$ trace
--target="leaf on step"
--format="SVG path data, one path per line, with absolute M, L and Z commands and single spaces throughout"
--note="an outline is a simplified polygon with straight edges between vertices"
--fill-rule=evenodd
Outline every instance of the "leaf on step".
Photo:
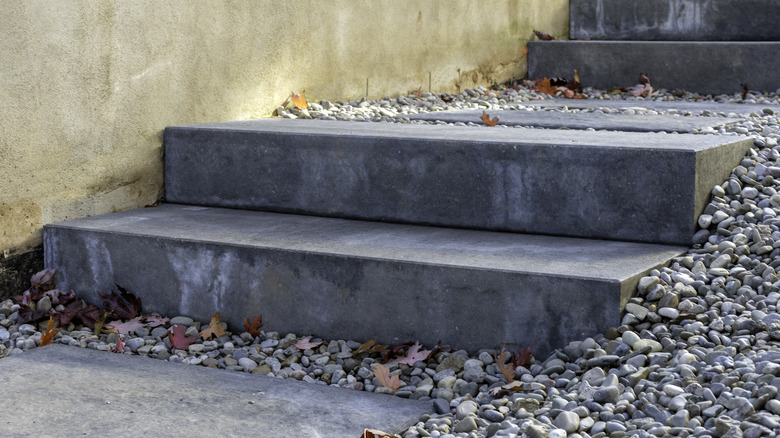
M 302 109 L 308 109 L 308 104 L 305 97 L 305 90 L 300 94 L 291 93 L 290 98 L 293 103 L 297 108 Z
M 322 344 L 322 341 L 311 341 L 311 336 L 307 336 L 299 340 L 295 345 L 299 350 L 303 350 L 312 349 Z
M 483 112 L 480 118 L 486 126 L 495 126 L 498 122 L 499 121 L 499 117 L 497 116 L 492 119 L 490 117 L 483 109 Z
M 401 357 L 394 360 L 395 362 L 405 364 L 411 366 L 415 363 L 419 361 L 426 361 L 430 356 L 433 350 L 421 350 L 422 344 L 416 343 L 411 346 L 404 356 Z
M 553 40 L 556 39 L 552 36 L 548 34 L 535 30 L 533 30 L 535 36 L 540 40 L 547 41 Z
M 218 338 L 226 334 L 226 333 L 220 322 L 220 312 L 218 312 L 211 317 L 210 323 L 208 327 L 200 332 L 200 336 L 205 340 L 207 340 L 212 336 Z
M 388 348 L 388 345 L 376 344 L 376 340 L 373 339 L 366 342 L 359 347 L 353 354 L 354 357 L 362 353 L 380 353 Z
M 511 353 L 507 352 L 504 344 L 501 351 L 497 356 L 494 354 L 495 361 L 501 373 L 504 377 L 507 382 L 511 382 L 515 380 L 514 375 L 514 369 L 511 365 L 507 366 L 506 362 L 510 359 Z
M 42 334 L 40 342 L 40 346 L 44 346 L 52 343 L 54 336 L 62 329 L 60 328 L 54 329 L 54 321 L 52 317 L 50 317 L 47 326 L 46 330 Z
M 155 314 L 145 315 L 145 323 L 147 327 L 154 327 L 163 326 L 169 322 L 170 318 L 165 317 L 161 317 L 160 315 Z
M 398 435 L 392 435 L 379 430 L 371 429 L 364 429 L 364 430 L 360 438 L 398 438 Z
M 111 351 L 117 353 L 124 353 L 125 349 L 125 344 L 120 335 L 114 347 Z
M 98 292 L 104 307 L 114 318 L 127 320 L 137 317 L 141 312 L 141 300 L 129 292 L 121 286 L 115 283 L 115 285 L 118 289 L 119 293 L 114 292 L 106 293 Z
M 185 334 L 188 328 L 187 326 L 177 324 L 172 327 L 169 331 L 168 336 L 171 343 L 173 347 L 177 349 L 184 350 L 188 349 L 189 345 L 196 341 L 198 338 L 198 336 L 194 336 L 186 337 Z
M 381 364 L 377 364 L 374 370 L 374 374 L 377 379 L 378 383 L 384 387 L 390 388 L 391 390 L 396 391 L 401 387 L 401 382 L 399 376 L 395 375 L 391 376 L 389 368 Z
M 259 330 L 262 325 L 262 314 L 252 319 L 251 325 L 245 317 L 244 320 L 244 327 L 246 331 L 254 337 L 260 336 Z
M 126 335 L 134 331 L 139 328 L 144 327 L 145 323 L 141 322 L 141 317 L 137 317 L 130 320 L 124 322 L 120 321 L 113 321 L 107 324 L 106 323 L 106 327 L 114 330 L 119 334 L 124 334 Z

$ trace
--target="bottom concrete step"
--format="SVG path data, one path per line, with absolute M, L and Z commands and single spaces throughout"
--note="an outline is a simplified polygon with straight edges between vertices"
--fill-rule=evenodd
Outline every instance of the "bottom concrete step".
M 654 88 L 680 89 L 707 94 L 736 93 L 743 91 L 740 84 L 747 84 L 751 90 L 776 91 L 780 86 L 780 78 L 774 73 L 780 69 L 780 42 L 769 41 L 755 42 L 728 42 L 706 41 L 702 42 L 634 41 L 535 41 L 528 44 L 528 75 L 531 79 L 557 77 L 573 78 L 573 70 L 577 69 L 583 86 L 604 89 L 627 87 L 637 84 L 640 72 L 647 74 Z
M 530 346 L 535 354 L 544 355 L 570 341 L 593 335 L 619 323 L 621 310 L 644 273 L 686 250 L 682 247 L 406 225 L 168 204 L 153 208 L 135 210 L 47 225 L 44 230 L 46 267 L 59 269 L 60 288 L 73 289 L 90 301 L 98 301 L 96 291 L 108 291 L 116 282 L 141 298 L 145 310 L 170 315 L 184 314 L 205 321 L 216 311 L 238 332 L 243 319 L 262 314 L 265 330 L 311 334 L 330 339 L 378 340 L 387 344 L 415 340 L 432 346 L 439 342 L 474 351 L 507 343 Z
M 0 410 L 0 435 L 7 437 L 74 437 L 78 436 L 129 437 L 175 437 L 254 436 L 268 438 L 308 437 L 360 437 L 365 428 L 379 429 L 389 433 L 399 433 L 416 423 L 422 415 L 433 412 L 432 402 L 409 400 L 397 397 L 261 376 L 60 345 L 50 345 L 5 358 L 0 363 L 0 379 L 5 404 L 14 408 Z

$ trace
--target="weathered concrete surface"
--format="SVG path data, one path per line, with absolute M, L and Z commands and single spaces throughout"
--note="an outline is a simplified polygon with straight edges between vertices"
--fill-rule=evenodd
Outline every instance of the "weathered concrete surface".
M 546 111 L 503 110 L 489 112 L 489 117 L 499 116 L 498 125 L 539 127 L 553 129 L 563 128 L 572 129 L 587 129 L 638 132 L 679 132 L 688 133 L 703 128 L 733 123 L 740 119 L 719 117 L 695 118 L 672 115 L 635 115 L 592 113 L 566 113 Z M 469 123 L 481 123 L 480 116 L 483 110 L 458 110 L 415 114 L 407 117 L 413 119 L 435 121 L 439 120 L 452 123 L 458 122 Z
M 583 86 L 604 89 L 627 87 L 637 84 L 640 72 L 648 74 L 654 88 L 680 89 L 707 94 L 734 93 L 743 91 L 740 84 L 746 83 L 750 89 L 774 91 L 780 87 L 780 76 L 766 73 L 780 70 L 780 42 L 673 42 L 651 41 L 535 41 L 528 44 L 528 76 L 532 79 L 547 77 L 571 77 L 574 69 L 578 70 Z M 605 58 L 610 61 L 607 67 L 604 63 Z
M 112 437 L 167 436 L 205 437 L 224 436 L 261 436 L 265 438 L 313 437 L 359 437 L 366 427 L 393 433 L 401 432 L 418 421 L 421 415 L 432 412 L 431 403 L 301 382 L 175 363 L 131 355 L 123 355 L 60 345 L 49 345 L 0 360 L 0 384 L 8 408 L 0 410 L 0 432 L 3 436 L 24 437 L 73 437 L 82 435 Z
M 265 119 L 166 128 L 166 198 L 169 202 L 446 226 L 660 243 L 690 244 L 698 215 L 704 209 L 713 186 L 722 182 L 752 144 L 752 140 L 699 135 L 463 127 L 298 120 Z
M 676 110 L 681 113 L 685 112 L 695 115 L 699 115 L 706 111 L 716 114 L 734 115 L 743 116 L 753 113 L 758 114 L 763 114 L 764 110 L 769 110 L 776 114 L 780 114 L 780 105 L 740 103 L 696 102 L 684 101 L 669 101 L 641 100 L 637 99 L 629 100 L 572 99 L 553 98 L 552 99 L 523 102 L 523 106 L 550 107 L 562 107 L 584 109 L 608 108 L 612 109 L 629 108 L 662 111 Z M 642 120 L 648 115 L 639 115 L 637 120 Z
M 780 6 L 776 0 L 641 0 L 637 1 L 615 0 L 570 0 L 570 39 L 614 40 L 747 41 L 780 41 Z
M 43 250 L 42 245 L 31 250 L 6 257 L 0 255 L 0 301 L 21 293 L 30 287 L 30 278 L 36 273 L 43 269 Z
M 107 291 L 117 282 L 141 298 L 145 310 L 170 315 L 184 314 L 205 321 L 217 310 L 233 329 L 240 327 L 243 319 L 262 314 L 265 328 L 281 332 L 311 333 L 325 338 L 367 340 L 394 343 L 417 340 L 431 346 L 441 342 L 470 350 L 496 347 L 505 342 L 528 346 L 541 357 L 573 340 L 585 338 L 620 323 L 620 310 L 634 291 L 640 275 L 686 250 L 680 247 L 404 225 L 167 204 L 157 207 L 51 224 L 45 227 L 46 267 L 58 269 L 59 288 L 72 289 L 89 300 L 97 301 L 96 290 Z

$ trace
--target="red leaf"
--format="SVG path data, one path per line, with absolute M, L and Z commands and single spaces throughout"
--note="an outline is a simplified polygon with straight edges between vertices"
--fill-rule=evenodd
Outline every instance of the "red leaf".
M 54 276 L 57 270 L 51 269 L 45 269 L 35 274 L 31 277 L 31 288 L 36 289 L 40 289 L 46 291 L 54 288 L 54 282 L 53 284 Z
M 111 315 L 119 319 L 131 319 L 137 317 L 141 312 L 141 303 L 139 299 L 121 286 L 117 284 L 115 284 L 119 290 L 119 294 L 113 292 L 105 294 L 99 291 L 98 294 L 101 298 L 105 309 L 110 312 Z
M 125 344 L 121 337 L 122 336 L 119 336 L 114 348 L 113 347 L 112 352 L 119 353 L 124 353 L 125 349 Z
M 520 366 L 526 366 L 530 363 L 532 356 L 530 347 L 525 348 L 527 349 L 522 349 L 518 352 L 517 356 L 513 362 L 515 367 Z
M 311 336 L 307 336 L 307 337 L 300 339 L 295 345 L 297 349 L 304 350 L 311 349 L 318 346 L 322 344 L 322 341 L 318 341 L 314 342 L 311 341 Z
M 252 319 L 251 325 L 245 317 L 244 320 L 244 327 L 246 331 L 250 334 L 255 337 L 259 336 L 259 329 L 262 325 L 262 314 Z
M 148 327 L 155 327 L 162 326 L 168 323 L 170 320 L 169 318 L 154 314 L 150 314 L 145 316 L 145 322 Z
M 536 37 L 540 40 L 548 41 L 550 40 L 554 40 L 555 38 L 548 34 L 535 30 L 533 31 Z
M 186 350 L 189 346 L 191 344 L 197 340 L 198 336 L 185 337 L 185 334 L 187 330 L 187 326 L 177 324 L 172 327 L 171 328 L 168 334 L 169 339 L 173 347 L 177 349 Z

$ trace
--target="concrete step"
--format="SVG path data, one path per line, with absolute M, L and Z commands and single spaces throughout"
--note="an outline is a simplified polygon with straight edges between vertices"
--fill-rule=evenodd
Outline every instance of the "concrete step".
M 696 118 L 673 115 L 642 115 L 641 118 L 634 115 L 622 114 L 582 113 L 568 113 L 544 111 L 518 110 L 489 111 L 489 117 L 499 117 L 498 125 L 519 126 L 552 129 L 589 129 L 634 132 L 666 132 L 689 133 L 700 129 L 725 125 L 736 122 L 739 118 L 713 117 L 700 117 Z M 451 123 L 482 123 L 480 119 L 483 110 L 456 110 L 452 111 L 440 111 L 412 115 L 408 117 L 415 120 L 444 121 Z
M 75 290 L 87 300 L 98 302 L 96 291 L 108 291 L 116 282 L 141 298 L 145 310 L 169 315 L 183 314 L 205 321 L 216 312 L 236 330 L 244 319 L 261 314 L 267 330 L 311 334 L 330 339 L 378 340 L 386 344 L 418 340 L 429 347 L 439 342 L 474 351 L 507 343 L 529 346 L 540 358 L 574 340 L 580 340 L 620 324 L 620 313 L 644 273 L 686 250 L 682 247 L 406 225 L 168 204 L 159 207 L 135 210 L 47 225 L 44 229 L 45 266 L 59 270 L 58 287 Z
M 648 74 L 653 88 L 680 89 L 706 94 L 731 94 L 741 92 L 743 83 L 753 90 L 776 91 L 780 86 L 780 76 L 773 73 L 780 70 L 780 42 L 679 42 L 657 41 L 535 41 L 528 44 L 528 76 L 532 79 L 547 77 L 572 77 L 574 69 L 578 70 L 583 86 L 604 89 L 627 87 L 637 84 L 640 73 Z
M 712 187 L 722 182 L 751 146 L 753 140 L 700 135 L 463 127 L 299 120 L 265 119 L 173 127 L 165 130 L 165 185 L 167 202 L 441 226 L 660 243 L 689 244 Z
M 645 0 L 637 1 L 615 0 L 570 0 L 570 39 L 612 40 L 745 41 L 780 41 L 780 28 L 777 24 L 780 19 L 780 4 L 775 0 Z
M 5 437 L 72 437 L 85 435 L 110 437 L 167 436 L 205 437 L 222 436 L 258 436 L 266 438 L 311 437 L 360 437 L 365 428 L 378 429 L 390 433 L 400 433 L 417 422 L 422 415 L 433 411 L 431 402 L 409 400 L 398 397 L 344 389 L 295 381 L 170 362 L 138 356 L 118 354 L 61 345 L 48 345 L 0 360 L 0 373 L 5 403 L 14 408 L 0 410 L 0 429 Z
M 780 105 L 768 104 L 734 103 L 703 102 L 685 101 L 663 101 L 636 99 L 628 100 L 582 99 L 551 98 L 552 99 L 523 102 L 523 106 L 534 107 L 557 108 L 588 109 L 608 108 L 613 109 L 629 109 L 653 111 L 669 111 L 676 110 L 679 114 L 701 115 L 707 113 L 714 115 L 721 115 L 730 119 L 741 116 L 769 114 L 780 114 Z M 633 120 L 639 120 L 638 125 L 648 115 L 639 115 Z

